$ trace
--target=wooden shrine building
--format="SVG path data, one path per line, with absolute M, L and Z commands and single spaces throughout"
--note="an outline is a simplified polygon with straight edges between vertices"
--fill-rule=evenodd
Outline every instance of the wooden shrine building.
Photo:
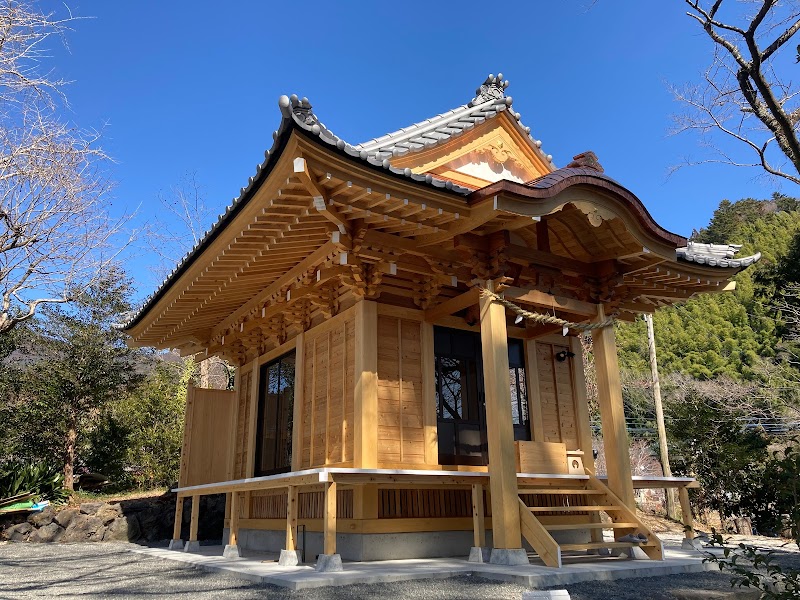
M 759 257 L 735 258 L 737 247 L 692 244 L 657 225 L 636 195 L 605 174 L 593 152 L 580 154 L 564 168 L 556 168 L 514 110 L 502 75 L 488 77 L 468 104 L 376 139 L 352 146 L 321 123 L 307 99 L 280 97 L 281 123 L 263 163 L 220 218 L 125 327 L 133 345 L 180 349 L 182 355 L 221 356 L 237 365 L 235 391 L 189 389 L 174 546 L 179 543 L 183 498 L 193 498 L 189 549 L 195 544 L 201 494 L 228 493 L 226 555 L 237 556 L 239 548 L 283 550 L 281 563 L 292 564 L 300 543 L 308 558 L 321 552 L 318 568 L 337 569 L 341 561 L 464 555 L 505 564 L 527 563 L 526 549 L 534 550 L 547 565 L 561 566 L 562 553 L 638 545 L 651 559 L 662 558 L 661 541 L 636 517 L 633 487 L 681 487 L 688 515 L 687 479 L 637 480 L 631 474 L 613 324 L 702 293 L 732 290 L 731 277 Z M 607 470 L 605 478 L 595 476 L 580 338 L 586 330 L 592 334 Z

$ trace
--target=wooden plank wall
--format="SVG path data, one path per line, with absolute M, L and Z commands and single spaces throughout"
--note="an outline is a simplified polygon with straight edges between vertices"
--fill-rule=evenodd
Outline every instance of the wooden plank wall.
M 226 481 L 230 480 L 231 453 L 234 449 L 234 441 L 237 405 L 235 392 L 220 390 L 190 387 L 187 396 L 187 410 L 184 437 L 184 456 L 186 460 L 181 464 L 180 486 L 189 486 Z
M 421 343 L 422 339 L 421 322 L 413 320 L 379 314 L 378 322 L 378 465 L 416 465 L 425 464 L 425 435 L 423 411 L 423 372 Z
M 238 399 L 237 422 L 235 437 L 235 449 L 234 478 L 237 479 L 249 477 L 251 474 L 247 472 L 249 445 L 249 435 L 251 407 L 251 389 L 253 374 L 252 369 L 242 374 L 241 378 L 241 382 L 238 388 Z
M 353 461 L 353 451 L 355 326 L 354 313 L 349 311 L 329 327 L 320 327 L 318 332 L 312 329 L 305 333 L 304 353 L 304 384 L 302 418 L 301 468 L 319 467 L 332 464 L 345 466 Z
M 556 361 L 555 353 L 571 350 L 567 343 L 563 345 L 536 341 L 536 360 L 541 408 L 542 423 L 545 442 L 560 442 L 565 444 L 567 450 L 581 449 L 578 432 L 576 402 L 573 386 L 572 368 L 574 360 Z
M 285 519 L 287 515 L 287 494 L 285 490 L 272 490 L 265 492 L 254 492 L 250 500 L 250 518 L 257 519 Z M 320 491 L 313 492 L 302 492 L 298 494 L 298 519 L 323 519 L 324 492 Z M 353 519 L 353 490 L 337 490 L 337 518 L 344 519 Z

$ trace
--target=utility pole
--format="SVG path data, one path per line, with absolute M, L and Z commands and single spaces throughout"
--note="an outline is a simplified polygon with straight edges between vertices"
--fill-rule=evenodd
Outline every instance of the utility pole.
M 652 314 L 645 314 L 644 318 L 647 325 L 649 357 L 652 380 L 659 444 L 661 463 L 665 477 L 672 477 L 669 458 L 661 395 L 657 363 Z M 666 488 L 665 492 L 667 513 L 670 518 L 677 519 L 675 492 L 674 488 Z

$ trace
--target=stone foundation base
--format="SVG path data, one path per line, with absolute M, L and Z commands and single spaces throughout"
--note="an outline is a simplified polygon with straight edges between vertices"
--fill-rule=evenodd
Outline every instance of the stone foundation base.
M 184 544 L 183 540 L 179 539 L 172 539 L 169 543 L 168 549 L 171 550 L 183 550 L 184 548 Z
M 699 540 L 695 539 L 683 538 L 681 545 L 681 550 L 690 550 L 703 551 L 704 549 L 702 544 Z
M 494 564 L 511 566 L 524 565 L 529 564 L 529 561 L 526 550 L 522 549 L 501 549 L 493 548 L 491 552 L 489 563 Z
M 297 551 L 291 551 L 283 549 L 282 548 L 278 562 L 279 566 L 296 566 L 300 564 L 300 553 Z
M 185 544 L 183 551 L 186 552 L 195 552 L 199 551 L 200 547 L 199 541 L 193 540 L 195 541 L 187 541 Z
M 341 556 L 338 554 L 320 554 L 317 558 L 317 563 L 314 569 L 319 572 L 339 572 L 343 571 L 342 560 Z
M 491 551 L 490 547 L 471 547 L 468 562 L 483 563 L 489 562 Z
M 241 554 L 237 545 L 225 545 L 223 552 L 223 557 L 228 559 L 241 558 Z

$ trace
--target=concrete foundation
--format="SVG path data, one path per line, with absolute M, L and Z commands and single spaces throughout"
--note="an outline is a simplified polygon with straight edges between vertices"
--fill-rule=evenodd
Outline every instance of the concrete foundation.
M 224 558 L 232 559 L 241 558 L 241 555 L 239 550 L 238 545 L 227 545 L 224 547 L 223 554 Z
M 280 556 L 278 562 L 279 566 L 298 566 L 301 562 L 301 557 L 299 551 L 291 551 L 283 549 L 280 552 Z
M 489 562 L 491 551 L 490 547 L 471 547 L 468 562 L 483 563 Z
M 694 550 L 702 552 L 704 549 L 702 544 L 699 540 L 695 539 L 684 538 L 681 543 L 681 550 Z
M 183 550 L 184 548 L 184 544 L 183 540 L 179 539 L 173 539 L 169 541 L 168 549 L 173 550 Z
M 342 559 L 339 554 L 320 554 L 317 558 L 317 562 L 315 568 L 316 572 L 339 572 L 343 571 Z
M 195 552 L 199 551 L 200 547 L 199 541 L 194 540 L 196 541 L 187 541 L 183 549 L 184 552 Z
M 352 561 L 373 561 L 420 558 L 462 557 L 468 555 L 473 542 L 473 533 L 469 531 L 444 531 L 438 532 L 399 533 L 393 534 L 353 534 L 341 533 L 337 534 L 337 551 L 343 560 Z M 281 552 L 285 543 L 285 531 L 269 530 L 240 529 L 237 542 L 241 549 L 263 552 Z M 305 560 L 311 562 L 316 556 L 324 553 L 322 532 L 306 532 L 305 537 Z M 302 551 L 303 537 L 301 533 L 298 537 L 298 549 Z M 223 531 L 223 544 L 228 538 L 228 529 Z M 491 534 L 487 531 L 487 543 L 491 544 Z
M 522 600 L 570 600 L 570 596 L 567 590 L 537 590 L 535 591 L 527 591 L 522 593 Z
M 491 552 L 489 564 L 509 566 L 526 565 L 530 564 L 526 549 L 501 549 L 493 548 Z

